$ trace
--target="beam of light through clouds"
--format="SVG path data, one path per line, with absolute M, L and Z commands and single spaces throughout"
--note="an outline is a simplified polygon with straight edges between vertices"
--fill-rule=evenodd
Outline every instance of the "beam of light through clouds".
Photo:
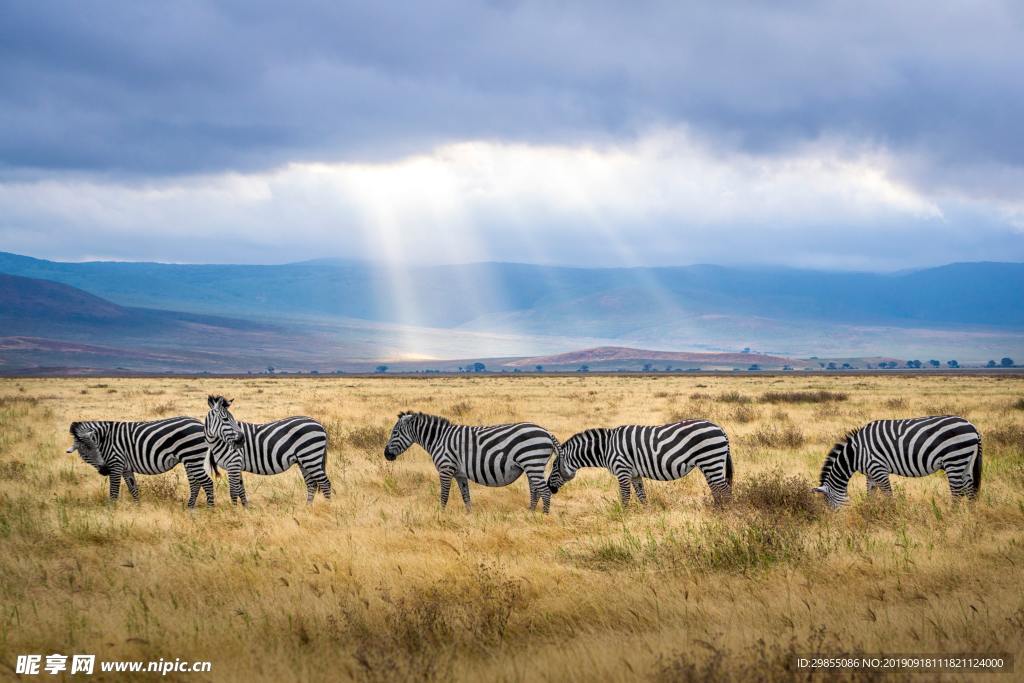
M 139 255 L 160 259 L 150 245 L 162 245 L 173 259 L 218 262 L 277 261 L 332 255 L 400 263 L 452 263 L 484 260 L 630 265 L 706 262 L 768 262 L 818 266 L 863 267 L 926 263 L 941 258 L 945 244 L 960 242 L 969 248 L 971 233 L 961 230 L 961 215 L 983 214 L 992 207 L 957 196 L 924 194 L 893 176 L 891 157 L 883 150 L 812 144 L 786 155 L 768 157 L 738 152 L 724 154 L 698 142 L 683 129 L 657 131 L 632 143 L 602 146 L 545 146 L 477 141 L 442 146 L 425 154 L 379 163 L 294 163 L 266 172 L 218 174 L 126 181 L 57 177 L 0 184 L 0 209 L 7 225 L 29 225 L 32 230 L 5 230 L 7 248 L 40 254 L 62 242 L 65 257 L 129 258 Z M 1009 223 L 1001 229 L 1007 244 L 1019 239 L 1019 228 Z M 891 261 L 879 256 L 879 241 L 884 240 L 895 249 Z M 1007 216 L 1024 215 L 1016 204 L 1009 202 L 999 207 Z

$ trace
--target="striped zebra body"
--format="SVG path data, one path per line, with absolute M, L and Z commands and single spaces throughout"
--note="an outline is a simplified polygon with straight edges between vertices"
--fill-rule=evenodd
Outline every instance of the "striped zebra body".
M 682 478 L 696 467 L 701 470 L 716 501 L 724 501 L 730 497 L 733 471 L 728 438 L 722 427 L 705 420 L 688 420 L 659 426 L 626 425 L 613 428 L 590 429 L 575 435 L 563 444 L 561 455 L 557 458 L 548 483 L 554 493 L 575 476 L 578 469 L 585 467 L 606 467 L 618 480 L 622 505 L 629 505 L 631 484 L 641 503 L 646 503 L 646 494 L 643 485 L 644 478 L 666 481 Z
M 445 418 L 421 413 L 400 413 L 384 451 L 387 460 L 393 461 L 415 443 L 424 448 L 431 457 L 440 477 L 440 502 L 443 509 L 447 505 L 452 479 L 457 482 L 467 510 L 471 509 L 468 481 L 490 486 L 507 486 L 525 473 L 530 487 L 530 510 L 536 509 L 538 499 L 543 500 L 543 512 L 548 513 L 550 505 L 550 493 L 544 475 L 549 458 L 560 449 L 557 440 L 546 429 L 531 423 L 520 423 L 492 426 L 467 426 L 454 424 Z
M 921 477 L 944 469 L 953 497 L 976 497 L 981 485 L 982 453 L 981 437 L 976 427 L 964 418 L 956 416 L 931 416 L 911 419 L 873 421 L 849 433 L 835 445 L 826 458 L 821 473 L 819 486 L 813 491 L 823 494 L 830 507 L 837 508 L 848 500 L 847 486 L 854 472 L 866 474 L 868 491 L 878 490 L 891 495 L 890 475 Z
M 298 464 L 307 489 L 307 503 L 311 503 L 318 489 L 327 498 L 331 497 L 331 484 L 325 470 L 328 438 L 325 428 L 317 421 L 309 417 L 295 416 L 263 424 L 237 422 L 228 409 L 231 402 L 224 398 L 210 396 L 208 402 L 210 407 L 205 424 L 209 469 L 219 476 L 218 466 L 227 472 L 232 503 L 238 501 L 247 506 L 247 499 L 241 474 L 245 472 L 263 475 L 279 474 Z
M 213 483 L 204 467 L 206 449 L 202 423 L 191 417 L 176 417 L 146 422 L 92 421 L 72 422 L 70 429 L 74 442 L 67 452 L 78 451 L 83 460 L 97 469 L 100 474 L 109 477 L 109 495 L 113 501 L 119 497 L 122 478 L 134 499 L 139 500 L 139 493 L 135 474 L 155 475 L 170 471 L 180 462 L 184 465 L 190 488 L 188 507 L 194 507 L 200 488 L 205 489 L 207 505 L 212 505 L 214 500 Z

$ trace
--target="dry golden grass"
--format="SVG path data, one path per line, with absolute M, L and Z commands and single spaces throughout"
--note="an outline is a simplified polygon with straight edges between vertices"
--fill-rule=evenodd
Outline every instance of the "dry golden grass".
M 11 667 L 18 653 L 93 652 L 103 658 L 212 660 L 214 680 L 461 679 L 481 680 L 786 679 L 795 654 L 815 652 L 911 653 L 1001 652 L 1024 655 L 1024 453 L 1021 379 L 976 377 L 583 377 L 219 379 L 52 379 L 0 380 L 0 667 Z M 525 481 L 500 490 L 472 485 L 474 511 L 467 515 L 456 494 L 447 511 L 437 509 L 437 476 L 418 446 L 391 465 L 382 458 L 383 443 L 397 412 L 404 408 L 447 414 L 469 424 L 532 419 L 564 439 L 586 426 L 662 422 L 681 417 L 710 417 L 730 432 L 736 469 L 736 501 L 725 510 L 714 509 L 699 473 L 675 483 L 648 483 L 649 508 L 620 510 L 615 484 L 606 472 L 583 473 L 554 498 L 550 517 L 528 512 Z M 140 479 L 142 503 L 107 504 L 104 481 L 75 455 L 64 455 L 72 419 L 141 419 L 177 414 L 204 415 L 208 392 L 234 397 L 236 417 L 254 422 L 303 412 L 322 420 L 330 432 L 329 470 L 337 496 L 307 508 L 298 471 L 271 478 L 247 477 L 251 510 L 231 508 L 224 480 L 217 482 L 218 508 L 187 512 L 184 472 Z M 861 476 L 853 482 L 853 504 L 832 515 L 807 493 L 832 442 L 847 429 L 872 419 L 948 412 L 966 415 L 986 434 L 984 487 L 976 505 L 952 503 L 943 476 L 897 481 L 894 500 L 866 499 Z

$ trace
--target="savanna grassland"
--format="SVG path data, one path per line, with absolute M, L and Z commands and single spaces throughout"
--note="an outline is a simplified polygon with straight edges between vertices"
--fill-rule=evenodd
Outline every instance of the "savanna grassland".
M 924 376 L 560 377 L 149 379 L 10 379 L 0 381 L 0 667 L 9 676 L 18 653 L 94 653 L 103 659 L 210 659 L 213 674 L 180 674 L 180 680 L 623 680 L 788 679 L 796 655 L 815 653 L 924 654 L 974 652 L 1024 654 L 1024 379 L 1014 377 Z M 398 410 L 431 411 L 468 424 L 536 420 L 564 440 L 583 427 L 706 416 L 730 433 L 736 470 L 734 503 L 715 509 L 699 472 L 675 483 L 648 483 L 649 507 L 620 509 L 615 481 L 606 471 L 584 472 L 553 498 L 551 516 L 528 512 L 525 480 L 501 490 L 471 485 L 475 509 L 467 515 L 456 493 L 444 512 L 437 505 L 437 474 L 419 446 L 388 464 L 381 451 Z M 218 507 L 187 512 L 184 471 L 140 479 L 142 502 L 109 504 L 104 480 L 75 454 L 67 456 L 69 422 L 78 419 L 136 419 L 205 414 L 208 392 L 232 396 L 236 418 L 253 422 L 302 413 L 321 419 L 330 431 L 329 470 L 337 496 L 307 508 L 299 471 L 268 478 L 246 475 L 250 509 L 232 508 L 224 479 L 217 482 Z M 894 479 L 894 499 L 867 498 L 862 477 L 853 479 L 851 506 L 831 514 L 809 493 L 828 448 L 847 429 L 870 419 L 944 413 L 962 414 L 978 424 L 984 438 L 984 483 L 977 503 L 953 503 L 942 473 L 923 479 Z

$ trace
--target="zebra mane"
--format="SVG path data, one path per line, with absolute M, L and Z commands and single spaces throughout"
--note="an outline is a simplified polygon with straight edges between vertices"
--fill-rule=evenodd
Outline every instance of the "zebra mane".
M 417 411 L 401 411 L 398 416 L 399 419 L 406 417 L 418 418 L 445 424 L 451 424 L 451 421 L 447 418 L 441 416 L 433 415 Z
M 79 438 L 82 431 L 88 431 L 84 422 L 76 421 L 71 423 L 70 428 L 70 434 L 74 437 Z
M 838 455 L 839 446 L 847 444 L 861 429 L 861 427 L 857 427 L 847 431 L 843 437 L 837 441 L 827 455 L 822 467 L 819 479 L 819 485 L 824 485 L 827 473 L 831 470 Z

